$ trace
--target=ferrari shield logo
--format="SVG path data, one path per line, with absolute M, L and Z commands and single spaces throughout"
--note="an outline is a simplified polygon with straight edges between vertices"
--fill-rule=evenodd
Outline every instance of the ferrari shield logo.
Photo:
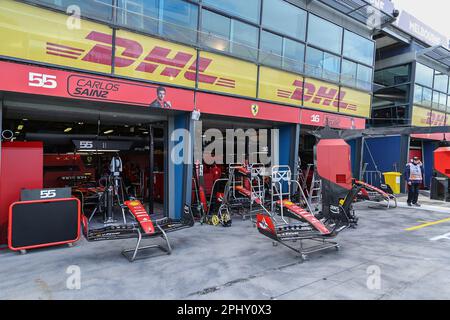
M 257 115 L 259 110 L 259 106 L 256 104 L 252 104 L 251 107 L 251 111 L 254 117 L 255 116 Z

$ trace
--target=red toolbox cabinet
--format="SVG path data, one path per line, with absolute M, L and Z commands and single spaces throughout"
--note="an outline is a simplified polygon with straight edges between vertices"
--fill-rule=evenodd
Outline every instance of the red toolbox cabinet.
M 7 244 L 8 219 L 9 213 L 9 206 L 13 203 L 20 200 L 20 193 L 22 189 L 41 189 L 43 186 L 43 146 L 42 142 L 2 142 L 1 149 L 0 184 L 0 245 Z

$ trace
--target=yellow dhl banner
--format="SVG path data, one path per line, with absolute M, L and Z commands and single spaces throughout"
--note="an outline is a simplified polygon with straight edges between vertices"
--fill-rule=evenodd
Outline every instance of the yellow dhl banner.
M 256 97 L 257 75 L 257 67 L 255 64 L 208 52 L 200 52 L 199 69 L 198 87 L 202 89 L 239 95 L 255 98 Z
M 341 87 L 340 94 L 339 113 L 347 114 L 349 115 L 370 118 L 371 110 L 371 95 L 367 93 L 343 87 Z
M 302 100 L 305 107 L 326 111 L 337 112 L 354 116 L 370 118 L 370 113 L 371 95 L 363 92 L 342 87 L 341 89 L 336 85 L 310 78 L 303 78 L 302 76 L 265 67 L 260 67 L 259 88 L 259 98 L 267 100 L 285 103 L 293 105 L 302 105 Z
M 413 106 L 412 121 L 412 125 L 415 126 L 425 127 L 430 126 L 442 126 L 447 125 L 447 122 L 445 113 L 437 111 L 433 111 L 430 109 L 420 107 L 416 106 Z
M 301 106 L 302 100 L 303 77 L 295 74 L 261 66 L 259 73 L 259 93 L 258 91 L 259 98 L 272 101 Z
M 335 85 L 321 81 L 309 78 L 305 78 L 304 84 L 303 95 L 303 105 L 307 107 L 327 111 L 338 112 L 339 96 L 339 87 Z
M 189 87 L 194 88 L 196 79 L 196 50 L 192 48 L 168 42 L 142 35 L 126 31 L 120 30 L 116 32 L 115 63 L 115 74 L 124 76 Z M 199 64 L 203 63 L 200 59 Z
M 88 21 L 82 20 L 78 30 L 71 23 L 68 16 L 32 6 L 8 0 L 1 0 L 0 5 L 0 55 L 58 65 L 107 73 L 111 73 L 111 50 L 103 48 L 101 55 L 93 55 L 92 50 L 97 43 L 95 32 L 101 33 L 104 41 L 111 40 L 111 29 L 105 26 Z

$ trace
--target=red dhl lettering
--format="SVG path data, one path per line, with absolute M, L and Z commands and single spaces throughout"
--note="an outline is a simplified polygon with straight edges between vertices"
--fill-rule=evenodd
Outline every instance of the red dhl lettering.
M 430 111 L 431 112 L 427 112 L 427 117 L 421 119 L 421 123 L 424 124 L 432 126 L 445 126 L 446 120 L 446 116 L 442 114 L 437 114 Z
M 337 108 L 355 111 L 357 110 L 357 105 L 348 103 L 344 101 L 346 95 L 345 91 L 327 87 L 321 86 L 317 89 L 315 85 L 306 81 L 296 80 L 291 84 L 297 88 L 293 91 L 289 91 L 280 89 L 277 89 L 277 96 L 283 98 L 295 100 L 300 101 L 311 102 L 311 103 L 323 106 L 334 106 L 337 110 Z
M 173 49 L 155 46 L 143 59 L 135 69 L 140 72 L 149 73 L 153 73 L 157 72 L 158 67 L 163 66 L 162 70 L 159 75 L 171 78 L 176 78 L 180 76 L 189 81 L 195 82 L 198 69 L 198 81 L 202 83 L 220 86 L 230 88 L 235 88 L 237 82 L 233 79 L 229 79 L 206 74 L 206 70 L 214 60 L 200 57 L 196 59 L 193 54 L 180 51 L 176 52 L 173 58 L 168 57 L 173 51 Z M 112 38 L 113 36 L 92 30 L 85 38 L 97 42 L 83 57 L 84 50 L 62 45 L 58 45 L 47 42 L 46 51 L 47 54 L 60 56 L 73 59 L 80 59 L 87 62 L 111 66 L 113 53 Z M 114 64 L 115 68 L 122 68 L 129 67 L 144 55 L 144 51 L 142 46 L 138 41 L 117 37 L 115 39 L 116 53 L 114 59 Z M 187 70 L 182 72 L 188 66 Z

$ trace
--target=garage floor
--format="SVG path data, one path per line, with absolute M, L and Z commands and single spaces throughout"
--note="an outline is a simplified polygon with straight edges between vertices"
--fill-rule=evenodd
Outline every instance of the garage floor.
M 259 234 L 249 221 L 244 221 L 236 217 L 231 228 L 196 225 L 192 228 L 169 234 L 174 250 L 171 256 L 166 255 L 130 263 L 119 253 L 123 248 L 133 246 L 132 240 L 88 243 L 83 239 L 71 248 L 64 246 L 55 248 L 35 250 L 23 255 L 4 250 L 0 252 L 0 299 L 251 299 L 450 299 L 450 238 L 435 238 L 450 232 L 450 213 L 403 208 L 389 210 L 371 209 L 367 203 L 357 204 L 360 221 L 358 229 L 342 232 L 337 239 L 342 248 L 338 252 L 334 250 L 310 255 L 309 261 L 302 263 L 294 252 L 282 246 L 274 247 L 269 239 Z M 73 265 L 78 266 L 81 273 L 81 289 L 67 290 L 68 268 Z

